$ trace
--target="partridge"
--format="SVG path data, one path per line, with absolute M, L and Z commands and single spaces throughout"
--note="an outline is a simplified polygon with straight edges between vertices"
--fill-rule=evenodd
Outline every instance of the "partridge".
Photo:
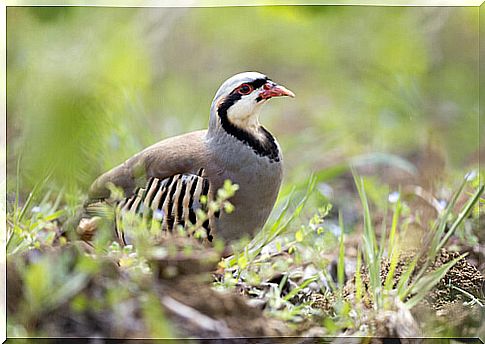
M 279 145 L 271 133 L 260 124 L 259 115 L 262 107 L 270 98 L 285 96 L 294 97 L 294 93 L 270 80 L 267 76 L 257 72 L 244 72 L 231 77 L 220 86 L 211 104 L 209 125 L 208 129 L 188 133 L 163 140 L 134 155 L 123 163 L 98 177 L 90 188 L 89 197 L 93 202 L 110 198 L 109 182 L 124 190 L 125 198 L 117 204 L 118 210 L 152 216 L 156 212 L 162 215 L 157 217 L 165 230 L 172 230 L 177 225 L 186 225 L 190 222 L 195 224 L 195 210 L 201 206 L 201 196 L 211 197 L 229 179 L 240 188 L 230 200 L 236 209 L 231 213 L 222 212 L 204 225 L 211 239 L 213 234 L 228 242 L 246 235 L 253 235 L 255 231 L 263 226 L 272 211 L 282 180 L 282 156 Z

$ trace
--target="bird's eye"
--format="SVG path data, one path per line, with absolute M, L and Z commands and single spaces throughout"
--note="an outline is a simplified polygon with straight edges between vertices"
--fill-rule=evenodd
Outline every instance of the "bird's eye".
M 242 84 L 238 89 L 238 93 L 242 94 L 243 95 L 247 95 L 253 91 L 253 87 L 247 84 Z

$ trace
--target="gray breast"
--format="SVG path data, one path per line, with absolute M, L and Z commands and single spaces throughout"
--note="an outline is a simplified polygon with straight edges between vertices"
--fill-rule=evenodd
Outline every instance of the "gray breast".
M 215 190 L 223 185 L 224 180 L 228 179 L 239 185 L 239 189 L 230 201 L 235 207 L 235 211 L 230 214 L 222 213 L 220 217 L 216 222 L 216 235 L 228 240 L 233 240 L 246 235 L 252 235 L 264 225 L 272 210 L 278 194 L 282 178 L 282 161 L 280 153 L 277 160 L 256 154 L 253 149 L 232 136 L 224 135 L 208 142 L 213 155 L 213 167 L 208 174 L 211 181 L 211 186 Z

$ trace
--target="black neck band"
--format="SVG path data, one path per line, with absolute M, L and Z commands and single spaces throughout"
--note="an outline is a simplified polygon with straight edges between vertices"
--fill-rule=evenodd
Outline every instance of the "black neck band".
M 252 148 L 257 155 L 264 157 L 268 157 L 271 162 L 276 162 L 280 161 L 278 147 L 274 138 L 264 127 L 260 126 L 258 130 L 259 130 L 263 137 L 263 140 L 258 139 L 256 136 L 245 130 L 233 124 L 228 118 L 228 109 L 243 97 L 238 92 L 232 92 L 219 107 L 217 111 L 221 121 L 222 128 L 230 135 L 236 138 Z

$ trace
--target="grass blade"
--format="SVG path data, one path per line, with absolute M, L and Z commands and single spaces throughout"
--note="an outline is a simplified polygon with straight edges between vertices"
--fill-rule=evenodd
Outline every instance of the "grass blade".
M 397 238 L 396 236 L 397 232 L 397 228 L 401 213 L 402 207 L 400 197 L 396 200 L 396 204 L 393 215 L 391 227 L 389 234 L 387 250 L 390 263 L 387 275 L 384 284 L 384 289 L 389 292 L 393 287 L 393 280 L 396 268 L 399 261 L 399 253 L 397 245 Z
M 481 308 L 485 307 L 485 305 L 482 301 L 477 298 L 472 294 L 460 288 L 453 285 L 451 285 L 451 288 L 456 290 L 460 292 L 464 295 L 471 299 L 471 303 L 474 304 L 478 304 Z
M 419 281 L 424 274 L 429 265 L 435 258 L 440 249 L 445 245 L 447 241 L 465 218 L 473 207 L 479 200 L 485 186 L 483 185 L 477 190 L 473 196 L 462 209 L 450 228 L 447 233 L 443 236 L 446 226 L 452 210 L 463 191 L 467 180 L 465 179 L 458 190 L 454 195 L 451 202 L 448 205 L 444 216 L 441 217 L 439 221 L 439 227 L 433 238 L 433 242 L 426 261 L 418 273 L 415 281 Z
M 441 214 L 434 227 L 432 231 L 434 233 L 433 238 L 431 243 L 431 247 L 429 251 L 430 255 L 429 256 L 430 260 L 433 260 L 439 250 L 440 243 L 444 233 L 453 209 L 454 208 L 459 197 L 462 193 L 466 185 L 467 180 L 464 178 L 458 189 L 455 193 L 445 209 L 445 211 Z
M 415 257 L 407 267 L 405 271 L 400 277 L 397 287 L 397 293 L 402 302 L 406 297 L 408 295 L 405 293 L 405 289 L 409 283 L 410 282 L 410 278 L 415 269 L 418 262 L 420 258 L 420 255 L 416 255 Z
M 361 273 L 362 259 L 362 253 L 360 247 L 358 248 L 357 257 L 356 267 L 355 278 L 356 298 L 357 304 L 361 303 L 363 295 L 363 286 Z
M 389 291 L 393 288 L 393 284 L 395 271 L 398 263 L 399 261 L 399 253 L 398 251 L 395 247 L 391 255 L 390 259 L 390 263 L 387 275 L 384 284 L 384 290 Z
M 290 300 L 295 296 L 303 289 L 307 287 L 310 283 L 315 282 L 318 278 L 318 274 L 317 274 L 305 280 L 297 287 L 292 290 L 283 298 L 285 301 L 289 301 Z
M 391 227 L 389 234 L 388 247 L 388 256 L 392 259 L 396 244 L 396 236 L 397 228 L 401 213 L 402 209 L 402 206 L 400 196 L 397 200 L 393 216 Z
M 444 237 L 443 237 L 438 246 L 437 251 L 441 249 L 456 229 L 470 212 L 480 198 L 480 197 L 484 190 L 485 185 L 482 185 L 475 193 L 471 199 L 467 203 L 463 208 Z
M 405 294 L 406 295 L 410 295 L 415 294 L 405 303 L 410 309 L 420 302 L 435 285 L 444 277 L 451 267 L 452 267 L 460 260 L 464 258 L 468 254 L 466 253 L 452 260 L 441 266 L 437 269 L 431 273 L 419 279 L 414 285 L 409 287 Z
M 381 296 L 380 298 L 382 288 L 380 274 L 381 263 L 378 254 L 377 240 L 376 238 L 375 231 L 372 224 L 371 216 L 363 178 L 357 176 L 354 170 L 354 179 L 363 209 L 364 223 L 364 247 L 363 251 L 365 260 L 369 271 L 370 281 L 370 287 L 372 291 L 374 302 L 374 307 L 380 308 L 382 301 Z
M 339 242 L 339 252 L 337 270 L 338 282 L 340 293 L 342 294 L 345 281 L 345 257 L 344 234 L 344 229 L 343 218 L 341 212 L 339 212 L 339 225 L 341 230 Z

